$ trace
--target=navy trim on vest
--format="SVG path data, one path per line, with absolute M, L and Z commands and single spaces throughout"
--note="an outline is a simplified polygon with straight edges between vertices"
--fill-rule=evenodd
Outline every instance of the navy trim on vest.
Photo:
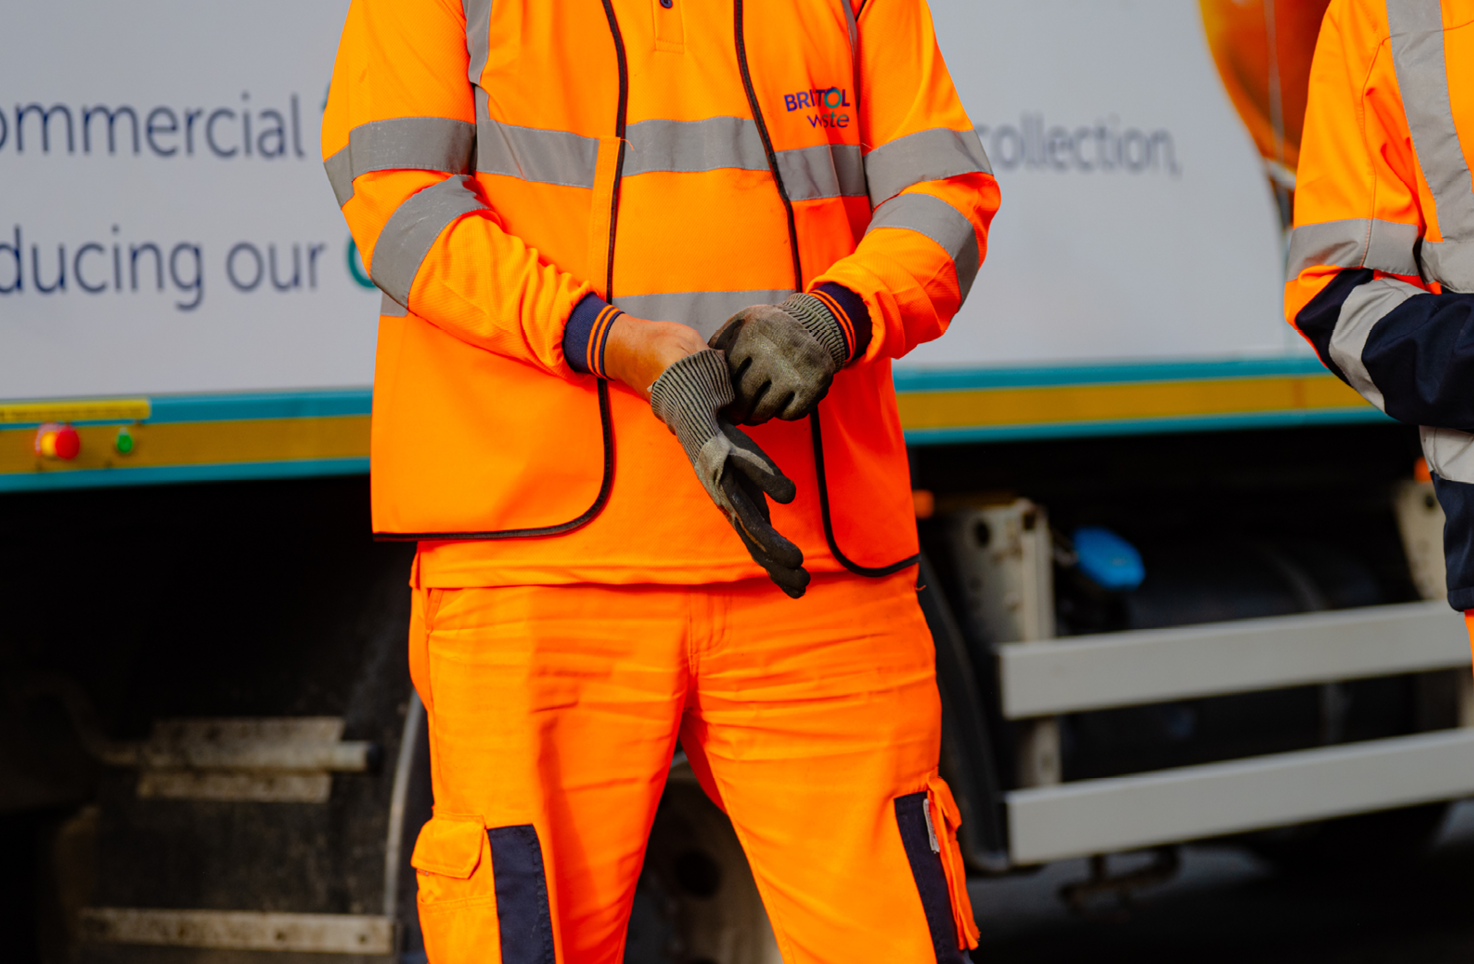
M 488 829 L 492 860 L 500 935 L 501 961 L 505 964 L 556 964 L 545 872 L 539 840 L 535 827 L 531 824 Z

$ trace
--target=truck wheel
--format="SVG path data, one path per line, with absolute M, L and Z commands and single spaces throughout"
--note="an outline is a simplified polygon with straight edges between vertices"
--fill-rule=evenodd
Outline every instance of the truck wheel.
M 624 964 L 782 964 L 774 935 L 744 853 L 727 817 L 712 803 L 694 780 L 682 779 L 678 769 L 667 786 L 653 825 L 630 924 Z

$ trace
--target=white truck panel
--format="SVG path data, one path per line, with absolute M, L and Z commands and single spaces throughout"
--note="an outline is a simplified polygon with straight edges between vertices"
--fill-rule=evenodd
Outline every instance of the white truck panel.
M 62 15 L 53 4 L 17 4 L 0 36 L 0 277 L 0 398 L 286 390 L 370 384 L 377 294 L 352 276 L 346 232 L 321 168 L 317 129 L 346 0 L 257 0 L 245 7 L 150 0 L 125 5 L 78 0 Z M 1218 81 L 1195 4 L 1155 0 L 934 1 L 942 48 L 973 120 L 981 129 L 1004 192 L 988 258 L 967 305 L 944 340 L 922 347 L 904 362 L 912 370 L 1184 359 L 1262 358 L 1307 352 L 1280 318 L 1281 232 L 1261 161 Z M 100 106 L 132 108 L 139 128 L 136 153 L 131 118 L 117 115 L 112 145 Z M 250 156 L 242 143 L 247 115 L 252 126 Z
M 932 0 L 939 42 L 965 106 L 982 136 L 1003 193 L 986 260 L 968 301 L 944 338 L 912 352 L 907 367 L 966 367 L 1187 358 L 1259 357 L 1309 353 L 1281 316 L 1283 257 L 1279 218 L 1258 152 L 1224 91 L 1207 45 L 1198 4 L 1161 0 L 1037 0 L 1024 4 L 995 0 Z M 1059 128 L 1052 153 L 1046 139 Z
M 355 282 L 347 266 L 348 235 L 321 165 L 319 132 L 323 102 L 347 0 L 259 0 L 242 6 L 149 0 L 124 4 L 79 0 L 62 8 L 48 3 L 12 4 L 0 35 L 0 217 L 0 398 L 176 392 L 224 392 L 370 384 L 378 295 Z M 94 112 L 84 125 L 84 108 L 131 106 L 139 124 L 137 155 L 128 115 L 118 115 L 110 150 L 107 116 Z M 64 111 L 51 113 L 46 150 L 39 111 L 25 111 L 17 132 L 17 113 L 32 103 L 71 111 L 70 151 Z M 65 254 L 66 288 L 45 294 L 39 287 L 57 285 L 59 245 Z M 244 110 L 250 118 L 252 153 L 244 154 Z M 138 285 L 134 291 L 132 250 L 137 246 Z M 161 279 L 149 243 L 163 255 Z M 20 291 L 14 246 L 20 232 Z

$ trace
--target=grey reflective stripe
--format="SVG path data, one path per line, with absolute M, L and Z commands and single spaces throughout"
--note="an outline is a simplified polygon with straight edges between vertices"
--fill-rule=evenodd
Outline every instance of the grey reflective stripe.
M 1381 391 L 1372 380 L 1361 355 L 1372 327 L 1400 304 L 1417 294 L 1425 293 L 1420 288 L 1391 278 L 1380 278 L 1354 288 L 1343 304 L 1330 340 L 1329 353 L 1350 384 L 1372 404 L 1385 411 L 1385 402 Z
M 471 122 L 439 117 L 407 117 L 376 121 L 361 125 L 350 132 L 348 145 L 323 162 L 341 208 L 354 194 L 353 182 L 358 176 L 374 171 L 401 169 L 425 170 L 456 174 L 469 172 L 476 136 L 475 126 Z
M 777 164 L 790 200 L 799 201 L 822 199 L 846 196 L 867 196 L 867 185 L 861 151 L 857 145 L 820 145 L 815 147 L 777 151 Z
M 1419 271 L 1414 251 L 1419 235 L 1419 226 L 1369 218 L 1342 220 L 1304 225 L 1294 229 L 1290 239 L 1287 276 L 1293 280 L 1306 268 L 1323 265 L 1344 268 L 1369 268 L 1399 275 L 1417 276 Z
M 492 0 L 462 0 L 466 23 L 466 41 L 469 58 L 468 69 L 468 80 L 479 88 L 489 55 L 489 37 Z
M 1425 240 L 1421 248 L 1421 255 L 1428 277 L 1439 281 L 1447 291 L 1474 293 L 1474 241 L 1465 240 L 1459 241 L 1429 242 Z
M 857 55 L 858 53 L 858 28 L 853 8 L 851 4 L 850 0 L 839 0 L 844 12 L 847 24 L 852 51 Z
M 883 228 L 897 228 L 918 232 L 935 241 L 954 261 L 963 301 L 967 297 L 980 266 L 980 253 L 975 231 L 970 221 L 948 202 L 930 195 L 913 193 L 900 196 L 886 202 L 877 209 L 866 233 Z
M 768 169 L 767 157 L 756 124 L 750 119 L 734 117 L 714 117 L 699 121 L 645 120 L 629 126 L 627 134 L 629 145 L 621 174 L 627 178 L 653 172 L 693 173 L 724 169 L 763 171 Z M 866 192 L 863 164 L 858 145 L 820 145 L 812 147 L 776 151 L 778 167 L 791 200 L 809 200 L 847 196 L 863 196 Z
M 324 161 L 324 167 L 340 208 L 353 196 L 353 174 L 351 160 L 351 134 L 350 145 L 344 147 Z
M 1452 429 L 1420 427 L 1420 440 L 1430 470 L 1442 479 L 1464 483 L 1474 483 L 1474 435 Z
M 1434 199 L 1440 231 L 1445 240 L 1474 242 L 1474 186 L 1451 109 L 1444 41 L 1444 29 L 1440 0 L 1388 0 L 1387 7 L 1392 57 L 1405 112 L 1417 159 Z
M 971 173 L 993 173 L 980 139 L 974 130 L 933 129 L 909 135 L 873 149 L 864 159 L 865 169 L 872 206 L 877 207 L 907 188 L 918 183 Z
M 479 109 L 476 171 L 481 174 L 507 175 L 527 181 L 591 189 L 594 185 L 599 139 L 562 131 L 514 126 L 487 118 Z M 477 90 L 478 105 L 485 95 Z
M 397 303 L 386 294 L 381 294 L 381 305 L 379 314 L 382 316 L 393 317 L 404 317 L 408 315 L 408 311 L 404 306 Z
M 625 177 L 654 172 L 699 172 L 727 168 L 765 171 L 768 167 L 765 150 L 755 124 L 751 120 L 735 117 L 713 117 L 698 121 L 648 120 L 629 125 L 627 130 L 628 146 L 622 171 Z
M 791 289 L 774 290 L 724 291 L 665 293 L 614 297 L 614 305 L 630 314 L 642 319 L 680 322 L 696 329 L 703 338 L 709 338 L 728 318 L 745 308 L 760 304 L 778 304 L 795 292 Z
M 405 200 L 387 221 L 374 248 L 372 263 L 369 267 L 370 276 L 382 291 L 399 304 L 407 307 L 411 289 L 425 256 L 446 227 L 464 214 L 487 209 L 472 187 L 473 181 L 469 175 L 458 175 L 424 189 Z
M 620 176 L 632 177 L 655 172 L 695 173 L 723 169 L 767 171 L 767 157 L 755 123 L 745 118 L 716 117 L 698 121 L 646 120 L 628 126 L 627 149 Z M 476 172 L 517 177 L 526 181 L 586 188 L 594 186 L 599 140 L 563 131 L 509 125 L 486 117 L 486 93 L 476 90 L 479 133 L 476 142 Z M 866 195 L 863 164 L 858 145 L 821 145 L 777 152 L 779 170 L 792 200 L 807 200 Z

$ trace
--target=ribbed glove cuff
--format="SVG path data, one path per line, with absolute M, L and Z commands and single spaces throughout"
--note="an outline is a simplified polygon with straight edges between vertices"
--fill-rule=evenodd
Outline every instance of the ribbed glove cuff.
M 834 361 L 836 370 L 843 368 L 851 359 L 851 348 L 840 324 L 830 309 L 821 299 L 810 294 L 798 293 L 787 298 L 779 307 L 791 316 L 828 351 Z
M 654 412 L 674 433 L 693 464 L 698 463 L 703 447 L 715 435 L 719 435 L 714 413 L 732 402 L 735 398 L 724 356 L 716 350 L 707 349 L 677 361 L 665 370 L 651 388 L 651 407 Z

